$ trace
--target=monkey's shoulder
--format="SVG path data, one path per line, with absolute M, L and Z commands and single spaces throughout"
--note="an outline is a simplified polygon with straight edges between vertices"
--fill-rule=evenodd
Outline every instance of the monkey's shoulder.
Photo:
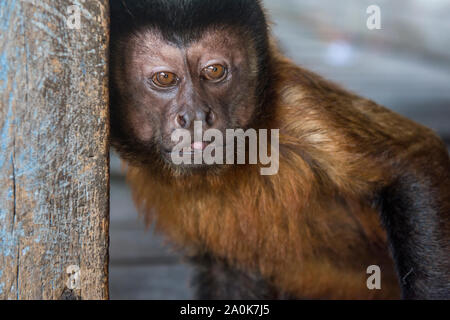
M 281 77 L 279 94 L 275 100 L 279 101 L 276 107 L 276 119 L 281 128 L 293 135 L 307 141 L 333 144 L 343 150 L 364 151 L 373 154 L 380 152 L 384 153 L 388 150 L 397 153 L 414 150 L 447 152 L 445 145 L 437 135 L 430 129 L 368 99 L 359 96 L 309 71 L 296 66 L 292 64 L 289 75 Z

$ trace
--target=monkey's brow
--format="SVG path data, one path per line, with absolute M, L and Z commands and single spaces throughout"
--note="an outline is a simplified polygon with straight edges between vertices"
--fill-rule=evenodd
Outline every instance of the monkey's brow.
M 134 44 L 135 48 L 139 50 L 139 52 L 143 52 L 155 50 L 155 47 L 148 44 L 152 42 L 150 41 L 149 41 L 141 34 L 135 34 Z M 175 47 L 178 47 L 174 44 L 173 44 L 170 42 L 162 39 L 157 36 L 156 37 L 157 39 L 162 42 L 166 44 L 171 44 Z
M 149 51 L 151 51 L 155 49 L 155 47 L 150 45 L 148 39 L 141 33 L 135 33 L 133 38 L 132 45 L 133 46 L 140 52 Z
M 140 42 L 135 44 L 137 48 L 142 49 L 152 50 L 152 47 L 151 47 L 146 44 Z

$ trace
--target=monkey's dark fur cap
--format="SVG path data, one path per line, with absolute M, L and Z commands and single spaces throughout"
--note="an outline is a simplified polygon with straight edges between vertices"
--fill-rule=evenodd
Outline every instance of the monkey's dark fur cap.
M 225 26 L 242 27 L 243 32 L 247 31 L 251 32 L 252 39 L 256 40 L 259 44 L 264 45 L 267 40 L 267 33 L 266 20 L 259 0 L 127 0 L 110 0 L 111 12 L 111 27 L 114 34 L 125 34 L 131 29 L 139 31 L 142 27 L 154 27 L 160 30 L 168 41 L 181 44 L 196 40 L 206 28 L 213 26 Z

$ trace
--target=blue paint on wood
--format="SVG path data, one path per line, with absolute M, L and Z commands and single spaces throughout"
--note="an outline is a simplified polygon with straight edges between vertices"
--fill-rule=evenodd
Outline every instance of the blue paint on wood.
M 8 66 L 7 54 L 8 53 L 4 52 L 0 55 L 0 85 L 0 90 L 5 90 L 7 86 L 8 80 L 9 64 Z
M 0 30 L 5 31 L 9 30 L 10 20 L 15 9 L 16 1 L 17 0 L 8 0 L 10 1 L 5 1 L 2 3 L 0 3 Z
M 12 231 L 5 227 L 8 225 L 6 223 L 14 195 L 13 186 L 11 182 L 10 185 L 7 189 L 3 189 L 3 192 L 0 196 L 0 239 L 2 244 L 0 247 L 0 254 L 5 257 L 14 256 L 17 254 L 16 249 L 18 242 L 18 237 L 23 236 L 24 233 L 20 223 Z M 8 100 L 8 111 L 4 122 L 0 132 L 0 169 L 7 165 L 13 167 L 13 157 L 12 150 L 13 134 L 14 118 L 12 101 L 13 99 L 13 93 L 11 90 Z
M 0 246 L 0 255 L 7 257 L 17 257 L 17 251 L 18 241 L 20 237 L 24 237 L 25 235 L 23 228 L 22 223 L 18 222 L 12 231 L 5 228 L 5 224 L 2 224 L 2 227 L 0 229 L 0 239 L 2 243 L 2 246 Z M 4 219 L 9 212 L 3 209 L 0 209 L 0 223 Z
M 41 234 L 37 234 L 36 238 L 34 240 L 35 243 L 40 243 L 41 239 Z
M 4 290 L 5 284 L 4 282 L 0 282 L 0 294 L 2 294 Z M 3 270 L 0 270 L 0 279 L 2 278 L 3 274 Z
M 11 156 L 11 152 L 8 152 L 11 142 L 10 131 L 12 123 L 13 115 L 12 101 L 13 97 L 12 91 L 9 96 L 8 105 L 8 111 L 7 115 L 0 132 L 0 170 L 10 160 Z
M 30 249 L 30 247 L 28 246 L 23 249 L 22 250 L 22 256 L 26 255 L 29 251 Z

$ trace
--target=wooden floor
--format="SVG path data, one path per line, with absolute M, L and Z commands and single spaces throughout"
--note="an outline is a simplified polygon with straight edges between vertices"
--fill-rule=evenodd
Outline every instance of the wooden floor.
M 433 37 L 435 28 L 450 30 L 450 21 L 437 19 L 412 21 L 412 15 L 408 16 L 403 6 L 404 2 L 397 11 L 401 16 L 395 16 L 392 10 L 386 13 L 384 30 L 368 33 L 364 26 L 358 27 L 364 20 L 365 14 L 364 1 L 351 1 L 362 14 L 361 21 L 331 15 L 339 11 L 334 0 L 307 1 L 289 0 L 277 1 L 271 0 L 266 2 L 275 22 L 274 31 L 287 55 L 298 63 L 342 84 L 351 89 L 436 130 L 446 141 L 450 142 L 450 36 L 440 33 L 439 38 Z M 133 206 L 129 192 L 121 177 L 116 158 L 114 158 L 112 168 L 113 178 L 111 182 L 111 247 L 110 286 L 112 299 L 191 299 L 193 294 L 188 281 L 192 270 L 178 255 L 170 250 L 159 235 L 146 231 Z M 318 19 L 322 26 L 328 27 L 332 36 L 323 33 L 323 28 L 311 28 L 311 20 L 303 19 L 310 13 Z M 402 25 L 412 32 L 402 33 Z M 392 21 L 402 23 L 399 28 Z M 425 51 L 423 40 L 429 45 Z M 374 39 L 375 45 L 371 42 L 363 39 Z M 396 32 L 400 32 L 400 36 L 395 38 Z M 352 17 L 359 16 L 353 12 Z M 422 37 L 416 39 L 419 33 Z
M 130 192 L 122 178 L 113 176 L 111 180 L 111 217 L 110 240 L 110 294 L 112 299 L 189 299 L 193 298 L 189 283 L 190 269 L 188 265 L 183 263 L 182 258 L 167 246 L 161 236 L 157 235 L 151 230 L 147 230 L 135 210 L 131 199 Z

